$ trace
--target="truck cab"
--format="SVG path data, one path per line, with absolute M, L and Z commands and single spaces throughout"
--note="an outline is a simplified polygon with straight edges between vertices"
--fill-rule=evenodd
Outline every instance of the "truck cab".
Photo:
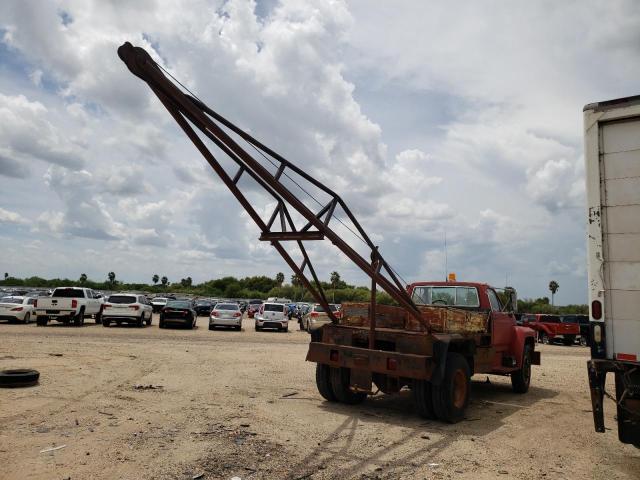
M 408 285 L 407 289 L 413 301 L 419 306 L 440 306 L 485 313 L 488 318 L 488 328 L 481 348 L 490 348 L 493 352 L 491 363 L 483 368 L 490 368 L 492 373 L 503 374 L 509 373 L 512 368 L 520 368 L 525 344 L 530 346 L 534 364 L 539 364 L 539 352 L 534 351 L 536 332 L 526 326 L 517 326 L 514 309 L 517 301 L 514 289 L 507 289 L 499 294 L 500 290 L 484 283 L 464 282 L 419 282 Z

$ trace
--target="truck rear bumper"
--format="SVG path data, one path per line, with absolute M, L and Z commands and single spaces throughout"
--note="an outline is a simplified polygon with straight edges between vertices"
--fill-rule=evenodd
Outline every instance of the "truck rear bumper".
M 432 357 L 428 356 L 409 354 L 339 345 L 311 341 L 306 359 L 308 361 L 324 364 L 334 367 L 365 370 L 397 377 L 428 380 L 432 376 L 434 365 Z
M 631 444 L 640 447 L 640 363 L 619 361 L 604 359 L 592 359 L 587 363 L 595 431 L 601 433 L 605 432 L 603 401 L 605 393 L 605 384 L 607 372 L 615 373 L 615 383 L 616 389 L 615 402 L 617 406 L 618 438 L 621 442 Z M 607 396 L 612 397 L 607 392 Z

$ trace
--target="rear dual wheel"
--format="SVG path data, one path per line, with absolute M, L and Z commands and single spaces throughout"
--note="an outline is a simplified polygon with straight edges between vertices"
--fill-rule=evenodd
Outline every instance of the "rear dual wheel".
M 335 402 L 335 401 L 347 404 L 358 404 L 362 402 L 366 399 L 366 393 L 358 392 L 353 392 L 350 388 L 350 369 L 346 368 L 337 368 L 318 363 L 316 366 L 316 382 L 318 390 L 322 397 L 329 401 Z
M 422 380 L 415 380 L 413 394 L 419 414 L 427 418 L 434 418 L 451 423 L 457 423 L 463 419 L 470 397 L 470 369 L 465 357 L 458 353 L 451 352 L 447 354 L 444 376 L 438 385 Z

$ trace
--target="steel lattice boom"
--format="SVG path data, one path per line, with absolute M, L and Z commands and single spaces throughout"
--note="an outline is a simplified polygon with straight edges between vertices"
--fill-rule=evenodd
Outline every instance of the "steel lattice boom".
M 329 307 L 327 298 L 304 244 L 307 241 L 329 240 L 372 280 L 371 315 L 375 324 L 375 290 L 377 284 L 421 323 L 425 324 L 421 314 L 395 273 L 384 259 L 343 200 L 326 186 L 227 120 L 193 96 L 185 93 L 167 77 L 159 66 L 143 48 L 133 46 L 127 42 L 118 48 L 118 54 L 131 72 L 146 82 L 196 147 L 253 220 L 261 231 L 260 240 L 270 242 L 313 296 L 324 308 L 334 323 L 338 321 Z M 308 207 L 282 183 L 282 177 L 287 175 L 287 171 L 292 172 L 309 184 L 325 193 L 331 199 L 316 213 Z M 276 201 L 276 207 L 268 220 L 264 221 L 238 185 L 240 178 L 245 174 L 254 179 L 263 191 Z M 366 259 L 350 246 L 329 224 L 339 206 L 370 251 L 370 258 Z M 230 176 L 193 128 L 194 127 L 210 140 L 239 167 L 236 173 Z M 274 159 L 278 169 L 274 175 L 227 133 L 232 132 L 249 144 L 261 155 Z M 296 242 L 303 260 L 299 266 L 284 246 L 282 242 Z M 307 221 L 304 226 L 297 228 L 292 217 L 290 208 Z M 274 224 L 280 229 L 274 231 Z M 310 279 L 304 273 L 308 270 Z

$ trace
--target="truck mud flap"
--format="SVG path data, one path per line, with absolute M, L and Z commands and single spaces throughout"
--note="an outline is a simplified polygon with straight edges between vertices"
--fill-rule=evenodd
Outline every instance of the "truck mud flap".
M 378 350 L 316 342 L 310 342 L 306 360 L 309 361 L 324 364 L 334 367 L 340 367 L 371 372 L 386 374 L 391 376 L 427 380 L 431 378 L 433 365 L 432 357 L 427 356 Z M 363 377 L 358 379 L 366 385 L 368 381 Z

